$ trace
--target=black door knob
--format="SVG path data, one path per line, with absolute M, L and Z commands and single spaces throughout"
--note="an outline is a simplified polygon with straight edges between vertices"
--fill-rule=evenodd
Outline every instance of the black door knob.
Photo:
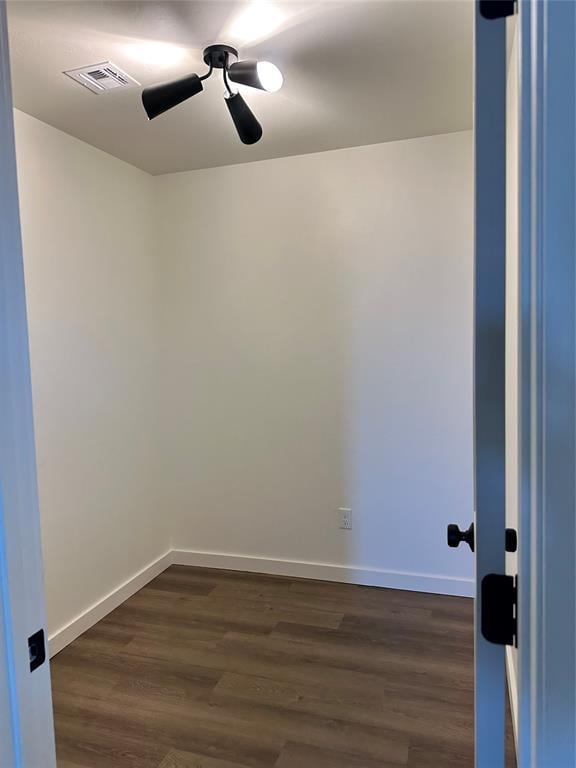
M 473 522 L 467 530 L 463 531 L 455 524 L 448 525 L 447 532 L 447 538 L 448 546 L 454 548 L 458 547 L 461 542 L 466 542 L 469 546 L 472 552 L 474 552 L 474 546 L 475 542 L 474 537 L 474 524 Z

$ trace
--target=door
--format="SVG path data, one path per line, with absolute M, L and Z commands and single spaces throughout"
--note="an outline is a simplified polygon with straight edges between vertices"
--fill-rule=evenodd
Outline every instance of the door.
M 559 0 L 519 0 L 518 4 L 501 0 L 476 1 L 475 17 L 475 469 L 475 530 L 448 532 L 453 546 L 463 539 L 475 545 L 477 586 L 475 635 L 476 695 L 476 768 L 503 768 L 504 758 L 506 670 L 504 653 L 508 651 L 520 768 L 572 768 L 576 763 L 576 450 L 576 62 L 576 4 Z M 506 564 L 506 550 L 514 543 L 506 537 L 506 480 L 509 499 L 517 511 L 518 555 Z M 517 236 L 515 271 L 506 252 L 506 191 L 509 211 L 517 220 Z M 508 14 L 519 12 L 511 55 L 518 58 L 507 66 L 506 33 L 515 31 Z M 517 362 L 515 372 L 506 379 L 506 330 Z M 506 91 L 507 70 L 518 69 L 516 94 Z M 506 263 L 508 259 L 509 305 L 506 329 Z M 506 437 L 506 383 L 508 387 L 509 427 Z M 509 145 L 516 157 L 507 156 L 506 127 Z
M 452 547 L 464 539 L 475 553 L 476 590 L 475 613 L 475 768 L 505 768 L 506 685 L 505 646 L 497 636 L 502 627 L 501 615 L 496 616 L 497 609 L 507 609 L 504 601 L 499 606 L 490 603 L 512 593 L 513 583 L 505 574 L 506 530 L 506 428 L 505 420 L 506 264 L 506 99 L 507 66 L 506 45 L 507 18 L 514 10 L 513 3 L 475 0 L 474 88 L 474 177 L 475 211 L 474 234 L 475 241 L 474 332 L 474 426 L 475 522 L 465 534 L 460 535 L 453 525 L 449 529 L 449 543 Z
M 476 8 L 475 77 L 476 250 L 475 367 L 476 570 L 476 768 L 501 768 L 504 759 L 505 663 L 504 650 L 508 651 L 519 768 L 574 768 L 576 761 L 576 461 L 576 3 L 559 0 L 519 0 L 517 25 L 511 18 L 484 18 L 482 5 L 491 17 L 515 12 L 514 4 L 489 0 Z M 505 355 L 506 295 L 517 305 L 508 316 L 508 333 L 517 357 L 515 376 L 508 375 L 510 416 L 518 422 L 505 438 Z M 518 523 L 518 555 L 507 563 L 511 573 L 505 575 L 506 530 L 505 477 L 513 486 L 507 502 L 515 501 Z M 506 190 L 509 213 L 517 220 L 518 246 L 509 238 L 508 245 L 518 253 L 506 253 Z M 517 89 L 507 93 L 506 79 L 518 66 Z M 512 617 L 510 584 L 517 577 L 517 604 Z M 510 31 L 511 54 L 518 57 L 507 66 L 506 31 Z M 517 441 L 517 452 L 509 450 L 506 464 L 506 439 Z M 496 579 L 494 593 L 486 589 L 487 580 Z M 517 275 L 509 268 L 516 255 Z M 506 293 L 506 262 L 509 284 Z
M 475 141 L 475 297 L 474 320 L 474 416 L 476 596 L 475 609 L 475 744 L 476 768 L 504 768 L 505 757 L 506 685 L 505 646 L 488 640 L 485 624 L 491 607 L 487 603 L 496 596 L 497 581 L 491 597 L 485 590 L 489 580 L 505 575 L 505 477 L 505 354 L 506 232 L 506 28 L 509 9 L 507 3 L 495 3 L 491 5 L 500 7 L 502 15 L 494 7 L 486 13 L 487 3 L 477 2 L 475 18 L 475 58 L 474 123 Z
M 40 533 L 37 497 L 33 423 L 24 284 L 18 204 L 5 1 L 0 0 L 0 766 L 12 768 L 54 768 L 55 764 L 49 666 L 44 656 L 43 640 L 45 636 L 44 603 Z
M 475 626 L 475 768 L 505 768 L 506 686 L 506 646 L 497 635 L 503 630 L 511 631 L 512 625 L 503 626 L 502 612 L 513 608 L 501 598 L 513 595 L 514 581 L 505 574 L 506 544 L 506 428 L 505 420 L 506 264 L 506 167 L 507 19 L 514 11 L 514 4 L 497 0 L 475 1 L 474 90 L 475 268 L 474 307 L 474 428 L 475 522 L 465 533 L 449 526 L 449 545 L 454 546 L 465 540 L 475 552 L 476 580 Z

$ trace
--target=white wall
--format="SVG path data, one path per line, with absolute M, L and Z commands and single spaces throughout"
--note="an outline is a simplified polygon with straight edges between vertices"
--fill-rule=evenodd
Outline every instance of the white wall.
M 158 498 L 157 425 L 158 404 L 157 373 L 158 328 L 157 263 L 153 243 L 153 179 L 144 173 L 23 113 L 15 113 L 36 433 L 40 499 L 46 578 L 49 633 L 55 632 L 168 549 L 170 532 Z
M 58 648 L 113 606 L 89 609 L 171 548 L 221 554 L 209 564 L 257 567 L 256 561 L 234 560 L 229 555 L 268 558 L 261 567 L 303 573 L 291 561 L 338 566 L 331 575 L 372 583 L 471 594 L 473 559 L 466 550 L 447 550 L 444 533 L 448 522 L 468 523 L 472 513 L 471 357 L 472 353 L 471 134 L 461 133 L 153 178 L 28 116 L 15 113 L 49 625 Z M 354 530 L 340 531 L 336 511 L 341 506 L 353 507 Z
M 453 521 L 467 525 L 472 516 L 472 133 L 468 132 L 157 177 L 163 306 L 164 458 L 165 497 L 174 520 L 174 540 L 180 549 L 370 568 L 372 582 L 471 593 L 473 561 L 470 551 L 446 549 L 446 524 Z M 343 505 L 353 508 L 354 531 L 339 531 L 336 510 Z

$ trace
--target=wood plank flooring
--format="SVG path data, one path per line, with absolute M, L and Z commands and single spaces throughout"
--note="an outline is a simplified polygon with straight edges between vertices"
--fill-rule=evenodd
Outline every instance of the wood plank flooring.
M 465 599 L 241 573 L 173 566 L 56 656 L 51 662 L 59 768 L 457 768 L 473 768 L 473 604 Z

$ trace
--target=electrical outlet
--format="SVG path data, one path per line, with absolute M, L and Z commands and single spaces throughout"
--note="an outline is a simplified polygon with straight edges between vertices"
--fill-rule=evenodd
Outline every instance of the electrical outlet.
M 341 529 L 348 530 L 352 530 L 352 510 L 349 508 L 339 508 L 338 512 L 339 514 L 339 524 Z

